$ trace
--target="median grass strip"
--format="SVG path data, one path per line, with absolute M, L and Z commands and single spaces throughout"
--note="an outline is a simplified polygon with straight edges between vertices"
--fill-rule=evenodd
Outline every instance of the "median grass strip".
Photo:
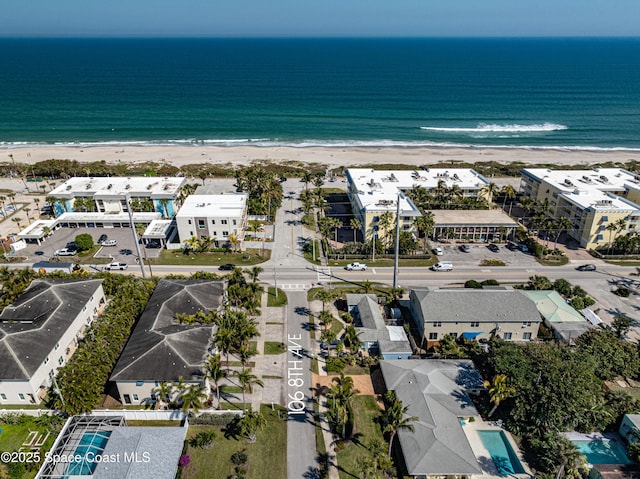
M 277 289 L 273 287 L 268 287 L 267 307 L 282 307 L 288 303 L 286 294 L 281 289 Z
M 284 343 L 280 342 L 265 341 L 264 346 L 264 354 L 275 355 L 281 354 L 287 351 L 287 347 Z
M 231 461 L 231 456 L 238 451 L 243 451 L 247 456 L 247 464 L 241 467 L 247 470 L 245 477 L 249 479 L 262 479 L 283 478 L 287 476 L 286 464 L 286 438 L 287 426 L 285 409 L 277 406 L 272 410 L 271 406 L 262 405 L 261 410 L 267 421 L 266 427 L 258 432 L 256 442 L 250 443 L 243 437 L 224 434 L 229 431 L 226 426 L 190 426 L 186 439 L 191 438 L 203 431 L 216 431 L 216 437 L 213 442 L 213 447 L 207 448 L 195 448 L 188 446 L 186 454 L 190 456 L 190 464 L 183 469 L 181 479 L 205 479 L 235 477 L 234 465 Z
M 270 250 L 266 249 L 262 258 L 261 249 L 249 249 L 240 253 L 206 252 L 185 254 L 181 251 L 169 250 L 163 250 L 158 258 L 149 258 L 149 262 L 153 265 L 187 265 L 210 266 L 217 266 L 229 263 L 242 267 L 255 265 L 267 261 L 270 257 Z

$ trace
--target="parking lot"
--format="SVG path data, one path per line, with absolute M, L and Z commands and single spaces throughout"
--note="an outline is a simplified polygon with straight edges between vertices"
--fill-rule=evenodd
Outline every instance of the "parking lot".
M 20 251 L 20 255 L 26 256 L 29 261 L 38 261 L 47 260 L 55 257 L 55 250 L 64 249 L 68 242 L 73 242 L 77 235 L 87 233 L 91 235 L 95 244 L 102 234 L 107 235 L 108 240 L 117 240 L 116 246 L 101 247 L 93 257 L 132 264 L 136 264 L 136 250 L 131 228 L 60 228 L 53 232 L 47 240 L 41 244 L 29 244 L 26 249 Z M 141 244 L 141 253 L 148 258 L 153 258 L 160 255 L 161 249 L 146 248 Z M 77 261 L 77 256 L 60 256 L 60 261 Z M 91 259 L 84 259 L 83 263 L 91 263 Z
M 511 266 L 519 266 L 526 269 L 540 266 L 532 255 L 526 254 L 518 250 L 514 251 L 507 249 L 505 244 L 498 244 L 498 252 L 491 251 L 486 243 L 472 244 L 474 243 L 459 243 L 451 244 L 436 242 L 432 242 L 432 248 L 439 247 L 443 250 L 443 254 L 437 257 L 439 261 L 450 261 L 455 264 L 466 265 L 473 265 L 477 266 L 483 259 L 499 259 Z M 469 252 L 463 252 L 460 247 L 464 244 L 469 244 Z

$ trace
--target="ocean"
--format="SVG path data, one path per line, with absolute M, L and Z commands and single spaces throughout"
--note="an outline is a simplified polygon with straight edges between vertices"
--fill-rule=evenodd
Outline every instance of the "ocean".
M 0 145 L 6 148 L 34 144 L 174 144 L 330 146 L 408 146 L 519 147 L 573 149 L 640 149 L 640 39 L 0 39 Z

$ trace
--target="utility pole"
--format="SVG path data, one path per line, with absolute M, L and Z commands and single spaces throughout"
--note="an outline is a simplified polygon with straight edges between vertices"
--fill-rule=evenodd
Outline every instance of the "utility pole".
M 146 280 L 146 274 L 144 265 L 144 261 L 142 256 L 138 239 L 137 233 L 135 229 L 135 224 L 134 224 L 130 201 L 130 195 L 127 193 L 125 196 L 127 208 L 130 224 L 138 258 L 142 276 Z
M 393 286 L 394 290 L 398 288 L 399 261 L 399 249 L 400 227 L 400 202 L 401 198 L 404 199 L 404 195 L 402 193 L 398 193 L 397 199 L 396 220 L 395 245 L 394 265 Z

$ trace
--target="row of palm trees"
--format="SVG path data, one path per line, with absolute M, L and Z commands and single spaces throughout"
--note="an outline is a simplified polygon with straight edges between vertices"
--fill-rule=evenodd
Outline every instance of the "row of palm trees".
M 279 179 L 273 171 L 260 166 L 254 166 L 249 168 L 238 169 L 234 171 L 234 176 L 236 181 L 235 185 L 238 191 L 243 191 L 248 193 L 248 214 L 253 215 L 267 215 L 271 219 L 272 215 L 281 205 L 283 197 L 283 192 L 282 185 Z

